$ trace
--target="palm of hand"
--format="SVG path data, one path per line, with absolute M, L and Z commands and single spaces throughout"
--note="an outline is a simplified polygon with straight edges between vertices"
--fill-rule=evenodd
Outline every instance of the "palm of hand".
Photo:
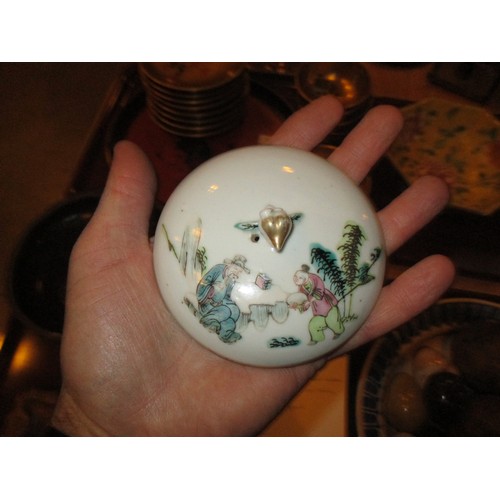
M 86 433 L 130 435 L 211 435 L 253 433 L 264 425 L 314 371 L 314 364 L 295 369 L 269 370 L 246 367 L 221 359 L 200 346 L 182 331 L 165 307 L 157 288 L 152 262 L 152 250 L 143 224 L 136 227 L 120 221 L 122 206 L 101 206 L 73 250 L 70 267 L 62 356 L 64 385 L 59 406 L 66 412 L 74 409 L 85 414 Z M 141 176 L 145 161 L 140 152 L 125 143 L 116 156 L 126 155 Z M 139 213 L 143 200 L 128 192 L 126 213 L 136 208 Z M 115 179 L 127 191 L 136 180 Z M 141 218 L 146 222 L 150 207 L 146 205 Z
M 236 435 L 256 433 L 276 414 L 325 361 L 319 361 L 298 367 L 278 369 L 263 369 L 244 366 L 222 359 L 198 345 L 175 322 L 165 307 L 156 285 L 147 228 L 155 191 L 154 176 L 145 156 L 131 144 L 122 143 L 116 149 L 113 167 L 99 208 L 75 247 L 71 258 L 62 353 L 63 385 L 54 421 L 59 428 L 71 434 L 160 435 Z M 377 336 L 409 318 L 434 301 L 449 285 L 453 272 L 449 262 L 436 256 L 409 271 L 390 287 L 386 287 L 377 306 L 362 330 L 342 348 L 343 352 Z M 446 202 L 446 195 L 440 182 L 428 181 L 425 186 L 418 187 L 380 214 L 389 250 L 394 249 L 419 227 L 426 223 Z M 335 163 L 359 181 L 399 131 L 400 119 L 393 111 L 382 109 L 377 114 L 387 128 L 380 132 L 373 131 L 369 121 L 346 145 L 336 151 Z M 280 129 L 272 140 L 276 143 L 309 149 L 322 139 L 340 117 L 339 103 L 330 98 L 324 98 L 301 111 Z M 409 214 L 401 209 L 415 201 L 411 198 L 419 197 L 420 212 Z M 363 152 L 355 141 L 363 138 L 367 147 Z

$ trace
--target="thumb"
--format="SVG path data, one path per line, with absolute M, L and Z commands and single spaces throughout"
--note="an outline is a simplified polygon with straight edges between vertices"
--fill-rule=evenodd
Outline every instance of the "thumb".
M 143 242 L 147 240 L 149 220 L 154 203 L 157 183 L 155 173 L 148 159 L 139 147 L 129 141 L 121 141 L 115 146 L 113 159 L 107 182 L 98 207 L 91 222 L 92 226 L 99 228 L 102 236 L 115 242 L 119 241 L 126 246 L 139 240 Z

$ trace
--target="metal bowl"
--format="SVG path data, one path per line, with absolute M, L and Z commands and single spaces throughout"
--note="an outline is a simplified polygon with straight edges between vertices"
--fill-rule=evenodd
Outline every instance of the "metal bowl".
M 332 94 L 340 100 L 347 112 L 363 105 L 371 97 L 371 86 L 369 74 L 361 63 L 342 63 L 318 62 L 316 63 L 305 63 L 301 65 L 296 75 L 296 87 L 304 99 L 311 101 L 323 95 Z

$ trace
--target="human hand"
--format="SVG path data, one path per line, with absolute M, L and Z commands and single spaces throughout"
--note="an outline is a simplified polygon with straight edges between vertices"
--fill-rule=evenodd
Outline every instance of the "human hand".
M 175 321 L 163 303 L 155 280 L 151 247 L 148 237 L 148 223 L 155 197 L 156 183 L 153 170 L 144 154 L 134 144 L 123 142 L 117 145 L 110 174 L 98 209 L 73 249 L 69 270 L 65 321 L 61 351 L 63 383 L 53 420 L 55 427 L 70 435 L 162 435 L 195 436 L 250 435 L 258 433 L 327 361 L 321 360 L 295 367 L 269 369 L 244 366 L 221 358 L 199 345 Z M 436 301 L 449 286 L 454 276 L 453 265 L 443 256 L 432 256 L 415 265 L 384 288 L 373 311 L 359 332 L 332 356 L 338 355 L 376 338 L 411 318 Z M 357 127 L 333 153 L 329 160 L 359 183 L 398 134 L 402 124 L 401 114 L 392 107 L 383 106 L 371 110 Z M 418 181 L 378 214 L 385 237 L 388 255 L 395 250 L 439 212 L 448 200 L 448 190 L 440 179 L 427 177 Z M 272 144 L 311 149 L 321 141 L 341 118 L 342 108 L 333 97 L 323 97 L 298 112 L 287 120 L 271 139 Z

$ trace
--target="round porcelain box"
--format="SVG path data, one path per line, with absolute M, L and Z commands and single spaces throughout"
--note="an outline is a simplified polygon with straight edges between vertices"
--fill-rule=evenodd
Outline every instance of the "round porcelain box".
M 245 364 L 272 367 L 300 364 L 325 355 L 340 346 L 358 330 L 372 309 L 382 287 L 385 262 L 382 235 L 375 212 L 363 193 L 348 177 L 325 160 L 311 153 L 286 147 L 252 146 L 227 152 L 204 163 L 183 180 L 166 203 L 157 226 L 154 245 L 154 261 L 157 280 L 166 305 L 184 329 L 201 344 L 223 357 Z

